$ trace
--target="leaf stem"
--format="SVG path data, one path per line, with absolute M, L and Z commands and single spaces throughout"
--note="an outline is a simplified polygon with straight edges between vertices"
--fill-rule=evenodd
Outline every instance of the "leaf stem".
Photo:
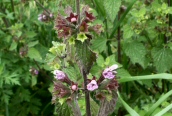
M 6 112 L 6 116 L 9 116 L 9 111 L 7 103 L 5 105 Z

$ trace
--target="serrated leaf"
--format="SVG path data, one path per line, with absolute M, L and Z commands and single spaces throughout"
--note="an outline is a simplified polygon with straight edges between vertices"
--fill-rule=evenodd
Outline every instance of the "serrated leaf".
M 123 28 L 124 33 L 123 34 L 123 38 L 126 39 L 131 38 L 134 33 L 133 30 L 132 30 L 130 25 L 125 25 Z
M 29 48 L 28 53 L 28 57 L 32 58 L 30 59 L 35 59 L 37 61 L 41 61 L 42 59 L 42 58 L 38 50 L 34 48 Z
M 145 56 L 146 54 L 146 50 L 145 46 L 141 43 L 137 41 L 132 41 L 124 43 L 124 50 L 125 54 L 129 57 L 133 64 L 138 63 L 139 64 L 144 68 L 146 64 L 146 60 Z
M 152 51 L 151 51 L 154 63 L 155 66 L 158 72 L 165 72 L 171 69 L 172 68 L 172 64 L 169 62 L 172 62 L 172 50 L 168 48 L 153 48 Z
M 104 7 L 107 14 L 111 20 L 111 21 L 115 21 L 114 20 L 118 12 L 121 5 L 121 0 L 104 0 Z
M 119 68 L 121 69 L 117 69 L 117 77 L 126 78 L 132 77 L 131 76 L 128 71 L 123 68 Z
M 106 50 L 106 45 L 107 39 L 102 37 L 98 37 L 97 39 L 94 39 L 90 42 L 92 43 L 91 48 L 92 50 L 97 52 L 98 51 L 100 53 Z
M 8 76 L 5 76 L 4 81 L 6 84 L 19 85 L 20 85 L 19 79 L 17 78 L 18 74 L 12 74 Z
M 91 67 L 95 61 L 96 59 L 96 54 L 91 51 L 88 47 L 87 43 L 86 42 L 82 43 L 80 41 L 76 41 L 75 48 L 76 46 L 76 55 L 77 63 L 79 64 L 80 68 L 81 69 L 83 69 L 88 75 L 90 68 L 91 70 Z
M 96 61 L 97 65 L 101 67 L 104 67 L 104 63 L 105 61 L 102 55 L 99 55 Z
M 99 107 L 97 103 L 92 99 L 90 101 L 90 105 L 91 109 L 90 107 L 92 115 L 92 116 L 96 116 L 99 109 Z

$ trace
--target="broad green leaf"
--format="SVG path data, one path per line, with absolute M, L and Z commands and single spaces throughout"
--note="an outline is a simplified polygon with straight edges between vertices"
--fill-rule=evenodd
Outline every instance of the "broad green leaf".
M 92 50 L 100 53 L 106 50 L 106 45 L 107 39 L 102 37 L 98 37 L 98 38 L 92 40 L 91 43 L 92 43 L 91 48 Z
M 38 50 L 34 48 L 29 48 L 28 53 L 28 57 L 37 61 L 41 61 L 42 59 L 42 58 Z
M 87 43 L 86 42 L 82 43 L 80 41 L 76 41 L 75 48 L 76 46 L 76 52 L 77 50 L 76 55 L 76 57 L 78 65 L 79 65 L 80 69 L 83 69 L 88 75 L 90 68 L 91 70 L 91 66 L 92 66 L 96 59 L 96 54 L 91 51 L 88 47 Z
M 131 76 L 128 71 L 123 68 L 119 68 L 121 69 L 117 69 L 117 77 L 126 78 L 131 77 Z
M 129 57 L 133 64 L 138 63 L 139 64 L 144 68 L 146 64 L 146 60 L 145 56 L 146 54 L 146 50 L 145 46 L 141 43 L 136 41 L 131 41 L 129 42 L 125 42 L 123 46 L 124 46 L 124 51 L 128 57 Z
M 33 31 L 28 31 L 24 34 L 26 34 L 27 38 L 32 38 L 36 36 L 37 34 Z
M 105 17 L 106 15 L 105 9 L 104 6 L 104 1 L 102 0 L 94 0 L 97 10 L 101 15 Z
M 104 67 L 104 63 L 105 61 L 102 55 L 99 55 L 96 61 L 98 66 L 103 67 Z
M 131 116 L 140 116 L 137 112 L 128 105 L 122 98 L 119 93 L 120 92 L 117 92 L 119 100 L 120 100 L 125 108 Z
M 150 116 L 161 103 L 165 101 L 168 97 L 172 95 L 172 90 L 169 91 L 169 92 L 161 96 L 159 100 L 150 108 L 149 107 L 149 111 L 144 115 L 146 116 Z
M 17 42 L 13 41 L 9 49 L 11 51 L 16 49 L 17 47 Z
M 121 0 L 104 0 L 104 7 L 107 14 L 111 20 L 113 22 L 118 13 L 119 9 L 121 5 Z
M 151 51 L 154 63 L 155 68 L 156 66 L 157 71 L 161 73 L 164 72 L 165 72 L 171 69 L 172 68 L 172 64 L 169 62 L 172 62 L 172 50 L 168 48 L 164 48 L 166 47 L 162 48 L 153 48 L 152 51 Z
M 123 38 L 126 39 L 131 38 L 134 33 L 133 30 L 132 30 L 130 25 L 125 25 L 123 28 L 124 33 L 123 34 Z

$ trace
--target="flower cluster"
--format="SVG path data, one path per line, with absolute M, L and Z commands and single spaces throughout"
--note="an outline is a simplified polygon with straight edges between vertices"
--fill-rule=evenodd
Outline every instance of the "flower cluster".
M 78 22 L 79 20 L 78 15 L 74 13 L 73 13 L 72 9 L 68 7 L 69 8 L 66 8 L 65 12 L 67 16 L 68 17 L 64 17 L 61 15 L 59 13 L 55 21 L 55 29 L 57 30 L 58 36 L 59 38 L 63 38 L 67 39 L 70 36 L 74 34 L 75 34 L 76 31 L 79 30 L 79 32 L 87 33 L 89 29 L 94 31 L 99 34 L 102 30 L 102 26 L 101 25 L 97 25 L 91 26 L 87 23 L 93 22 L 95 19 L 95 18 L 92 13 L 89 13 L 89 9 L 88 6 L 84 6 L 86 7 L 83 7 L 82 12 L 80 17 L 81 21 L 82 22 Z

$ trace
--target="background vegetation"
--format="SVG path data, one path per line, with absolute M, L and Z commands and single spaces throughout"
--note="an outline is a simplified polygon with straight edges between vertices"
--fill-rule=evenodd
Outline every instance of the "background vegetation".
M 91 73 L 95 75 L 99 75 L 98 71 L 103 68 L 108 64 L 117 63 L 121 68 L 117 70 L 117 78 L 120 85 L 118 95 L 118 101 L 115 110 L 111 115 L 116 115 L 121 116 L 126 115 L 139 116 L 170 116 L 172 113 L 171 96 L 172 92 L 171 88 L 172 70 L 172 18 L 171 16 L 172 12 L 172 0 L 81 0 L 81 5 L 85 4 L 90 6 L 94 15 L 97 16 L 96 23 L 102 24 L 104 30 L 99 36 L 93 33 L 94 37 L 91 41 L 91 49 L 99 54 L 95 64 L 91 67 Z M 60 103 L 55 106 L 51 104 L 52 95 L 51 94 L 53 76 L 51 72 L 53 67 L 57 67 L 61 64 L 52 65 L 52 57 L 48 50 L 53 46 L 52 41 L 56 41 L 61 42 L 62 40 L 57 37 L 57 34 L 54 29 L 54 21 L 59 11 L 62 15 L 66 6 L 71 6 L 76 11 L 75 0 L 19 0 L 1 0 L 0 3 L 0 115 L 13 116 L 21 116 L 48 115 L 67 116 L 72 115 L 70 109 L 65 103 L 61 104 Z M 48 12 L 53 14 L 55 18 L 51 18 L 46 21 L 42 21 L 38 20 L 38 15 L 44 12 Z M 78 69 L 71 66 L 68 72 L 71 78 L 76 78 Z M 79 101 L 83 116 L 85 113 L 85 105 L 84 101 Z M 96 110 L 91 107 L 92 111 Z M 39 73 L 35 73 L 38 69 Z M 92 106 L 96 106 L 95 104 L 91 104 Z

